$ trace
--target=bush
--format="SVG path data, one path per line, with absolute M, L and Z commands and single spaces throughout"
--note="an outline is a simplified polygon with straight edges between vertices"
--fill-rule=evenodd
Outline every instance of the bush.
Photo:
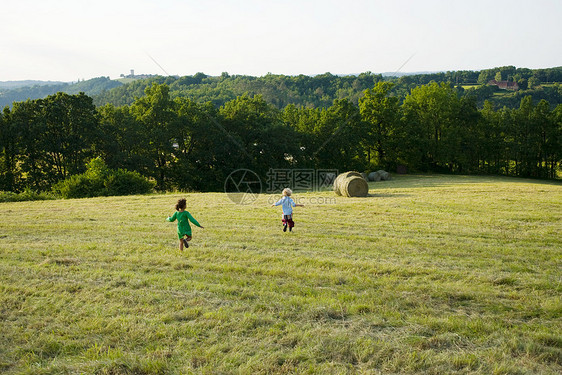
M 45 200 L 51 200 L 56 198 L 52 194 L 44 192 L 39 193 L 29 189 L 27 189 L 20 193 L 16 193 L 9 191 L 0 191 L 0 202 L 17 202 L 24 201 Z
M 57 194 L 64 198 L 82 198 L 100 196 L 143 194 L 150 193 L 153 189 L 155 184 L 136 172 L 132 172 L 120 169 L 114 170 L 108 168 L 101 158 L 97 158 L 88 163 L 87 170 L 84 174 L 76 175 L 70 177 L 60 182 L 53 186 L 53 191 Z
M 112 171 L 107 176 L 104 182 L 105 195 L 124 195 L 143 194 L 150 193 L 155 186 L 154 182 L 148 180 L 137 172 L 125 171 L 127 170 L 120 169 Z
M 53 186 L 53 192 L 54 192 L 64 198 L 82 198 L 103 195 L 103 180 L 92 179 L 85 174 L 81 174 L 72 176 L 58 183 Z

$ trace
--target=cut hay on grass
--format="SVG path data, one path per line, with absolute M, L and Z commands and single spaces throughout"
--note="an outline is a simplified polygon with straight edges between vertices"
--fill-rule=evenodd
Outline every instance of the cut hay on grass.
M 0 374 L 97 374 L 183 375 L 188 374 L 335 374 L 560 375 L 562 371 L 562 283 L 562 182 L 489 176 L 396 175 L 390 182 L 368 184 L 377 191 L 366 199 L 337 197 L 332 191 L 296 192 L 295 199 L 306 206 L 295 210 L 295 232 L 283 233 L 278 210 L 271 208 L 270 195 L 260 194 L 252 204 L 234 204 L 225 193 L 193 193 L 0 203 Z M 165 221 L 179 198 L 187 198 L 188 210 L 206 229 L 193 226 L 193 239 L 188 250 L 178 251 L 176 225 Z

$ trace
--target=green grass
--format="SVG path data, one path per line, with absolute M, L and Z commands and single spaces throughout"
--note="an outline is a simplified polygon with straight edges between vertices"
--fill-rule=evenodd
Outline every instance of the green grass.
M 127 84 L 133 82 L 137 80 L 137 78 L 118 78 L 120 79 L 115 79 L 115 81 L 118 81 L 124 84 Z
M 191 247 L 184 254 L 178 251 L 174 224 L 164 222 L 180 194 L 6 203 L 0 203 L 0 372 L 8 374 L 190 374 L 354 373 L 371 374 L 558 374 L 562 372 L 562 184 L 500 177 L 409 176 L 372 184 L 369 198 L 340 198 L 329 192 L 295 194 L 307 207 L 295 209 L 295 233 L 281 232 L 279 207 L 271 208 L 265 195 L 250 206 L 233 205 L 223 193 L 186 194 L 188 209 L 206 229 L 195 228 Z M 315 204 L 319 197 L 329 202 Z

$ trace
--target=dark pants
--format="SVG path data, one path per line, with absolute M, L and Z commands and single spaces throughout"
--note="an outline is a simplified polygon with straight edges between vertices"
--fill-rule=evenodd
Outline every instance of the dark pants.
M 293 228 L 294 226 L 294 221 L 292 219 L 292 215 L 283 215 L 283 217 L 282 221 L 283 225 L 288 225 L 289 228 Z

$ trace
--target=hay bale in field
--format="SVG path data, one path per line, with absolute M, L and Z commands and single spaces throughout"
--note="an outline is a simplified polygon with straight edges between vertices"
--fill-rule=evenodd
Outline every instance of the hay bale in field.
M 368 181 L 368 177 L 366 173 L 360 173 L 362 178 L 366 180 L 367 181 Z
M 368 174 L 368 181 L 373 181 L 377 182 L 381 180 L 381 177 L 379 173 L 377 172 L 372 172 Z
M 354 176 L 362 178 L 360 173 L 355 171 L 350 171 L 339 174 L 335 179 L 333 185 L 334 192 L 338 195 L 343 195 L 340 187 L 345 179 L 349 177 L 353 177 Z
M 364 197 L 368 195 L 368 191 L 369 189 L 367 181 L 364 178 L 356 176 L 352 176 L 343 180 L 340 190 L 342 195 L 348 197 Z
M 376 172 L 381 176 L 381 180 L 385 181 L 386 180 L 390 180 L 390 174 L 387 172 L 383 170 L 380 170 Z

